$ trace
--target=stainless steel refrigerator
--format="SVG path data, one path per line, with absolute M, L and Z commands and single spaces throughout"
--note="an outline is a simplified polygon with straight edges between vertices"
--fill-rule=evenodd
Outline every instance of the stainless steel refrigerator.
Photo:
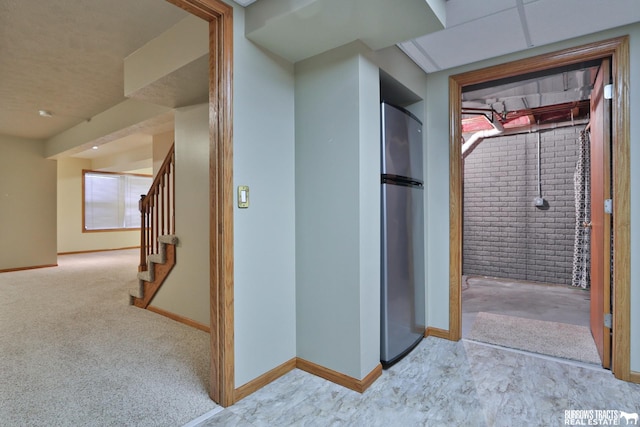
M 381 107 L 382 171 L 381 214 L 382 218 L 381 231 L 381 360 L 383 367 L 389 367 L 410 352 L 423 339 L 425 328 L 424 212 L 422 123 L 407 110 L 382 102 Z

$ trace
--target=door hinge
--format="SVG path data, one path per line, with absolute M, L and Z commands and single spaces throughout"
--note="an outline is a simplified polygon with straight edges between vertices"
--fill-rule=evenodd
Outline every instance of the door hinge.
M 612 214 L 613 212 L 613 210 L 612 199 L 605 199 L 604 202 L 604 212 L 607 214 Z
M 612 100 L 612 91 L 613 87 L 612 84 L 608 84 L 604 86 L 604 99 L 610 100 L 611 98 Z
M 604 315 L 604 327 L 611 329 L 612 327 L 612 315 L 611 313 L 607 313 L 605 314 Z

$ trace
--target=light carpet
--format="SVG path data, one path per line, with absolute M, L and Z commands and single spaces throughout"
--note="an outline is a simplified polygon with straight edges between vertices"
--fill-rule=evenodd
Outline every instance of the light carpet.
M 138 250 L 59 256 L 57 267 L 0 274 L 0 426 L 180 426 L 218 407 L 208 396 L 209 354 L 209 335 L 151 312 L 128 305 L 128 289 L 136 281 Z
M 476 317 L 470 334 L 469 339 L 476 341 L 557 357 L 595 364 L 601 364 L 600 359 L 589 328 L 576 325 L 508 316 L 485 312 L 480 312 Z

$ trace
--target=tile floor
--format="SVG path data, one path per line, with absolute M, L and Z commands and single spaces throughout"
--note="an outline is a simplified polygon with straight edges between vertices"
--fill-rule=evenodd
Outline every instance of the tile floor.
M 200 427 L 221 426 L 540 426 L 579 425 L 589 419 L 565 420 L 565 410 L 613 410 L 631 413 L 640 412 L 640 385 L 622 382 L 614 378 L 611 372 L 594 365 L 584 364 L 463 340 L 455 342 L 428 337 L 408 356 L 389 369 L 362 395 L 299 370 L 293 371 L 237 403 L 194 425 Z M 463 334 L 470 329 L 475 315 L 482 311 L 583 325 L 588 323 L 588 293 L 581 290 L 557 286 L 545 287 L 545 295 L 539 292 L 542 285 L 500 281 L 481 281 L 470 277 L 463 290 Z
M 434 338 L 427 338 L 407 357 L 389 369 L 362 395 L 296 369 L 234 405 L 197 424 L 198 427 L 223 426 L 509 426 L 565 426 L 565 410 L 615 410 L 629 412 L 640 412 L 640 385 L 619 381 L 608 371 L 589 365 L 582 365 L 466 341 L 455 342 Z

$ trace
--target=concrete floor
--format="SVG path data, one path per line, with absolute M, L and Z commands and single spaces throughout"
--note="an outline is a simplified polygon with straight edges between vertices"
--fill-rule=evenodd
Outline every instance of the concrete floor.
M 497 314 L 585 326 L 589 326 L 589 291 L 569 286 L 553 285 L 532 282 L 516 281 L 508 279 L 487 278 L 480 276 L 463 276 L 462 283 L 462 338 L 468 337 L 476 315 L 480 312 L 488 312 Z

